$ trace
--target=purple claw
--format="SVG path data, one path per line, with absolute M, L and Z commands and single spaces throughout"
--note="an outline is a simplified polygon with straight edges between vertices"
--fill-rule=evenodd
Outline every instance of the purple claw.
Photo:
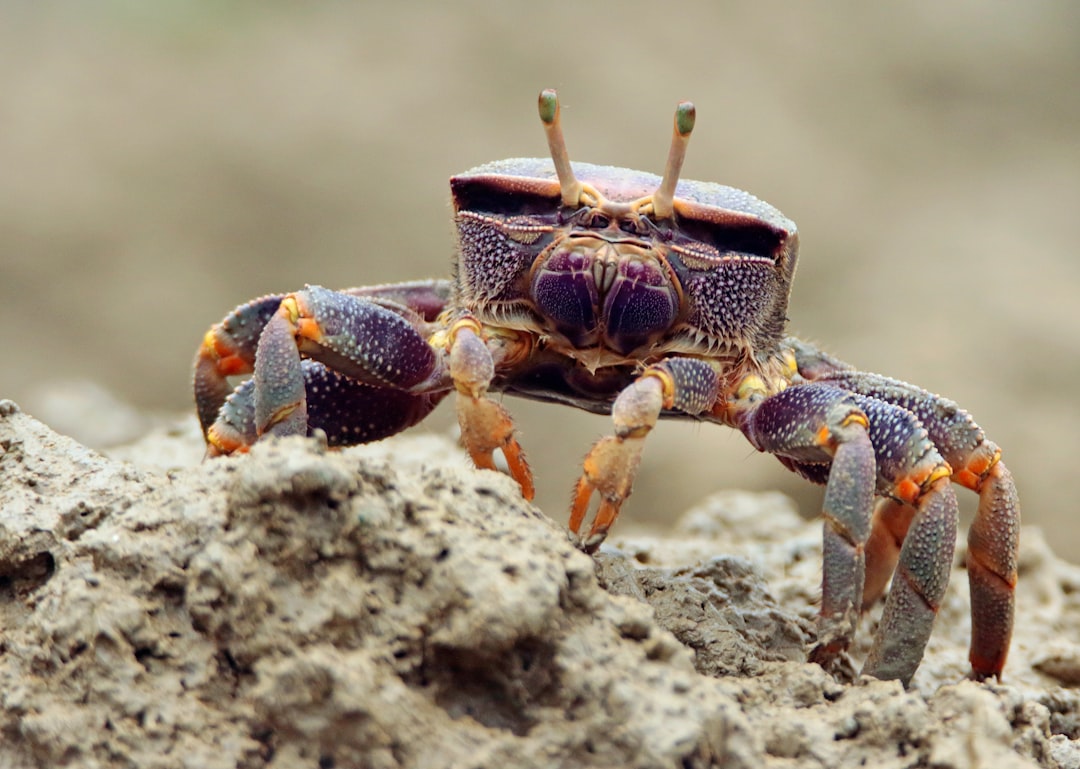
M 341 293 L 314 286 L 290 295 L 266 297 L 239 308 L 208 333 L 196 361 L 195 388 L 197 406 L 211 454 L 228 453 L 248 447 L 263 435 L 309 434 L 312 429 L 325 430 L 332 446 L 380 439 L 404 429 L 425 417 L 451 388 L 448 376 L 443 383 L 437 375 L 437 357 L 421 330 L 443 310 L 450 290 L 444 281 L 430 281 L 351 290 Z M 255 373 L 234 392 L 228 376 Z M 409 392 L 419 385 L 424 392 Z

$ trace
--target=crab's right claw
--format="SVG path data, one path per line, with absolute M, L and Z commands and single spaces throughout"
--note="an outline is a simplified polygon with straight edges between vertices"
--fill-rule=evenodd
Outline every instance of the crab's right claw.
M 612 407 L 615 435 L 603 438 L 594 445 L 584 460 L 582 474 L 576 486 L 569 524 L 571 531 L 578 536 L 578 544 L 586 552 L 592 553 L 600 546 L 618 515 L 622 504 L 630 496 L 633 481 L 640 463 L 645 437 L 655 425 L 664 404 L 665 373 L 657 370 L 642 376 L 621 392 Z M 589 508 L 593 492 L 599 493 L 600 503 L 595 516 L 587 533 L 581 534 L 581 526 Z
M 475 397 L 459 394 L 457 401 L 457 409 L 463 444 L 477 468 L 495 470 L 494 450 L 501 450 L 506 460 L 510 476 L 520 484 L 523 498 L 532 501 L 535 492 L 532 474 L 522 449 L 514 434 L 515 429 L 510 415 L 502 406 L 486 397 Z
M 481 327 L 474 319 L 467 317 L 457 320 L 450 330 L 450 372 L 458 393 L 456 401 L 462 441 L 477 468 L 495 470 L 494 451 L 500 449 L 506 460 L 510 474 L 520 485 L 523 497 L 531 501 L 535 493 L 532 473 L 521 447 L 515 436 L 515 429 L 511 416 L 503 407 L 488 397 L 487 390 L 494 376 L 494 363 L 491 353 L 481 337 Z

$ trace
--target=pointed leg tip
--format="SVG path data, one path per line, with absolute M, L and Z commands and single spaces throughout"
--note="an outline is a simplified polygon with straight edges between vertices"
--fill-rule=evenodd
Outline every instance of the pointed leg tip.
M 532 501 L 535 496 L 535 486 L 532 471 L 522 448 L 512 433 L 501 448 L 511 476 L 520 485 L 522 497 L 527 501 Z
M 587 554 L 592 555 L 597 551 L 606 539 L 607 535 L 607 530 L 600 532 L 591 532 L 586 536 L 578 538 L 578 547 Z

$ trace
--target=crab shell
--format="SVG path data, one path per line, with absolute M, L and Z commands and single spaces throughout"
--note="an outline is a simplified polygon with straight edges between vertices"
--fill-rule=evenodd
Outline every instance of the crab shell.
M 796 225 L 775 208 L 744 191 L 715 183 L 680 180 L 675 189 L 673 218 L 649 222 L 641 233 L 614 233 L 652 253 L 665 270 L 667 281 L 662 287 L 630 286 L 620 297 L 608 291 L 610 309 L 650 316 L 639 320 L 629 318 L 603 341 L 619 355 L 640 360 L 674 352 L 728 356 L 761 356 L 773 353 L 783 336 L 789 292 L 797 260 L 798 238 Z M 589 232 L 563 203 L 560 184 L 552 159 L 523 158 L 490 162 L 450 179 L 458 231 L 458 301 L 482 321 L 529 331 L 561 316 L 570 322 L 551 325 L 546 329 L 572 349 L 584 347 L 588 329 L 566 327 L 604 319 L 609 327 L 620 324 L 611 311 L 602 319 L 591 319 L 575 308 L 597 299 L 595 285 L 584 287 L 582 273 L 556 275 L 544 293 L 551 298 L 546 307 L 538 292 L 534 266 L 553 242 Z M 573 162 L 573 173 L 602 198 L 604 210 L 611 211 L 612 231 L 643 201 L 648 201 L 663 180 L 657 175 L 616 167 Z M 614 243 L 611 233 L 601 235 Z

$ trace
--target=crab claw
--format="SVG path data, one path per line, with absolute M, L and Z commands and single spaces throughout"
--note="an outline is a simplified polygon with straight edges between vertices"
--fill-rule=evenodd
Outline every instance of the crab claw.
M 497 449 L 501 450 L 506 460 L 510 475 L 520 485 L 523 498 L 531 501 L 535 494 L 532 473 L 521 447 L 514 435 L 514 425 L 508 412 L 499 404 L 485 397 L 475 398 L 460 394 L 456 402 L 463 444 L 477 468 L 496 470 L 493 453 Z
M 578 544 L 586 552 L 593 552 L 600 546 L 618 515 L 623 502 L 629 497 L 640 462 L 646 436 L 654 428 L 664 408 L 690 415 L 701 414 L 714 405 L 720 394 L 720 380 L 714 368 L 706 361 L 693 358 L 671 358 L 647 369 L 617 396 L 611 412 L 616 434 L 601 439 L 593 446 L 583 462 L 583 473 L 576 486 L 569 524 L 571 531 L 578 536 Z M 580 531 L 594 492 L 600 496 L 600 503 L 588 532 L 582 536 Z
M 576 486 L 569 527 L 579 538 L 579 546 L 587 552 L 594 552 L 603 541 L 619 513 L 622 503 L 630 496 L 633 481 L 639 466 L 645 438 L 655 424 L 664 404 L 664 383 L 659 376 L 644 375 L 620 393 L 612 409 L 617 434 L 603 438 L 594 445 L 584 460 L 583 473 Z M 600 503 L 588 532 L 582 536 L 580 531 L 594 492 L 600 495 Z
M 496 470 L 493 453 L 497 449 L 501 450 L 506 460 L 510 475 L 520 484 L 524 499 L 532 500 L 535 493 L 532 474 L 521 447 L 515 436 L 515 428 L 511 417 L 505 409 L 487 396 L 487 391 L 494 374 L 494 363 L 491 353 L 480 336 L 481 326 L 472 318 L 466 317 L 457 321 L 451 329 L 450 364 L 451 375 L 458 393 L 457 410 L 462 440 L 475 465 L 482 469 Z
M 576 485 L 569 527 L 578 538 L 579 546 L 586 552 L 594 552 L 605 539 L 610 528 L 619 514 L 621 506 L 631 493 L 633 480 L 639 465 L 644 443 L 641 437 L 606 436 L 594 445 L 584 460 L 583 473 Z M 588 532 L 582 535 L 581 528 L 594 492 L 599 493 L 600 503 Z

